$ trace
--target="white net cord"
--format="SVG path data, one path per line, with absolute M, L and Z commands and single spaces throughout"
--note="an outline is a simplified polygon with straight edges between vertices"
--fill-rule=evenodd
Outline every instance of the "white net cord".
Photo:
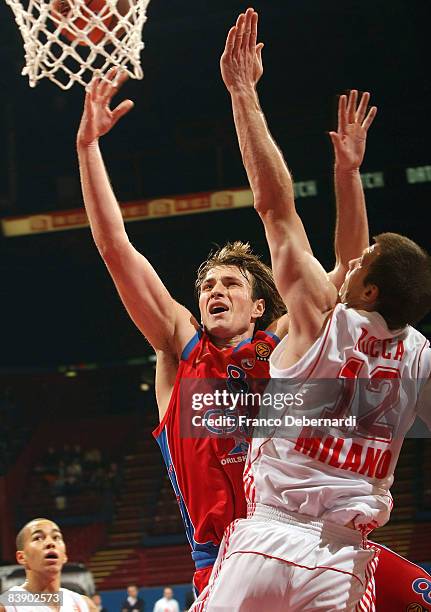
M 22 74 L 28 76 L 30 86 L 35 87 L 41 78 L 48 78 L 62 89 L 67 90 L 76 82 L 85 87 L 91 80 L 95 73 L 103 77 L 112 66 L 126 71 L 131 78 L 141 79 L 143 74 L 140 62 L 140 55 L 143 48 L 142 32 L 146 17 L 146 9 L 150 0 L 5 0 L 15 14 L 15 19 L 24 41 L 25 65 Z

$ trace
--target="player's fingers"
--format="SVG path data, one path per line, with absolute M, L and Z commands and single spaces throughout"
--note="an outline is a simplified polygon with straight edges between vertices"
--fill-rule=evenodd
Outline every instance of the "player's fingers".
M 339 97 L 338 114 L 338 128 L 339 132 L 344 133 L 346 128 L 347 122 L 347 96 L 343 94 Z
M 87 89 L 85 93 L 84 104 L 84 111 L 88 118 L 92 117 L 93 111 L 92 104 L 91 95 L 90 91 Z
M 368 92 L 364 92 L 361 97 L 355 116 L 355 121 L 361 125 L 364 119 L 368 105 L 370 97 L 370 93 Z
M 249 48 L 252 53 L 255 48 L 256 48 L 257 40 L 258 13 L 254 12 L 254 10 L 252 15 L 251 22 L 251 32 L 249 40 Z
M 371 107 L 365 119 L 362 124 L 362 127 L 367 131 L 371 125 L 376 115 L 377 111 L 377 107 L 373 106 L 374 107 Z
M 237 30 L 236 26 L 233 26 L 229 31 L 227 36 L 225 48 L 225 54 L 231 57 L 234 49 Z
M 107 73 L 103 75 L 98 86 L 98 93 L 102 98 L 106 98 L 112 86 L 112 81 L 115 77 L 117 68 L 113 66 Z
M 113 83 L 113 87 L 117 92 L 123 84 L 124 82 L 128 80 L 129 76 L 128 72 L 124 69 L 120 69 L 122 70 L 117 71 L 116 76 Z
M 131 100 L 124 100 L 112 111 L 114 123 L 115 123 L 123 116 L 128 112 L 134 107 L 134 102 Z
M 92 100 L 94 100 L 95 101 L 99 94 L 99 90 L 100 84 L 101 79 L 99 75 L 96 74 L 96 75 L 92 80 L 90 84 L 90 89 L 89 89 Z
M 253 9 L 249 8 L 245 14 L 244 25 L 244 29 L 241 48 L 243 52 L 251 48 L 250 47 L 251 30 L 252 24 Z
M 93 95 L 94 95 L 94 91 L 96 83 L 96 77 L 93 77 L 91 81 L 88 84 L 85 89 L 86 95 L 84 104 L 86 104 L 91 100 Z
M 245 16 L 244 14 L 240 14 L 237 20 L 236 25 L 236 35 L 234 47 L 233 52 L 233 57 L 238 57 L 241 49 L 243 34 L 244 36 L 244 24 Z
M 129 76 L 126 70 L 120 68 L 116 68 L 112 75 L 113 79 L 106 90 L 104 101 L 107 104 L 109 104 L 111 100 L 117 93 L 122 85 L 129 77 Z
M 334 147 L 335 149 L 339 143 L 341 139 L 338 133 L 332 131 L 328 133 Z
M 264 43 L 258 43 L 258 44 L 256 47 L 256 53 L 258 57 L 259 62 L 262 63 L 262 51 L 264 47 Z
M 355 119 L 355 113 L 357 100 L 358 92 L 357 90 L 351 90 L 350 92 L 348 101 L 347 106 L 347 120 L 349 124 L 354 123 Z

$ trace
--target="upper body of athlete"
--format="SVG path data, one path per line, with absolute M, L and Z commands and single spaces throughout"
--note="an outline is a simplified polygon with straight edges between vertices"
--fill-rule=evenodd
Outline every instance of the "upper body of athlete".
M 289 333 L 278 346 L 271 358 L 275 376 L 292 377 L 301 371 L 292 369 L 320 338 L 332 311 L 340 299 L 348 309 L 341 312 L 339 306 L 336 316 L 346 312 L 346 318 L 351 319 L 350 310 L 365 311 L 373 319 L 375 335 L 382 341 L 409 336 L 418 347 L 414 358 L 406 350 L 400 362 L 394 350 L 395 366 L 408 362 L 403 374 L 417 377 L 419 354 L 425 344 L 425 338 L 405 327 L 409 323 L 413 324 L 429 310 L 429 257 L 408 239 L 388 234 L 377 237 L 375 246 L 368 246 L 367 230 L 363 234 L 363 249 L 360 257 L 352 257 L 346 275 L 342 272 L 335 283 L 314 257 L 301 220 L 296 211 L 292 178 L 281 154 L 270 135 L 255 90 L 255 74 L 262 71 L 261 44 L 257 45 L 257 14 L 250 8 L 230 31 L 221 64 L 224 81 L 230 92 L 242 156 L 254 196 L 254 205 L 263 222 L 271 254 L 273 272 L 277 287 L 289 311 L 290 321 Z M 340 97 L 338 133 L 330 133 L 336 153 L 335 168 L 338 198 L 349 188 L 352 200 L 350 228 L 367 228 L 363 221 L 365 210 L 359 167 L 364 155 L 366 134 L 376 112 L 374 107 L 367 112 L 368 95 L 364 95 L 356 109 L 357 92 L 352 91 L 348 99 L 344 95 Z M 342 354 L 338 366 L 331 356 L 327 363 L 338 369 L 335 373 L 326 371 L 326 378 L 336 377 L 346 356 Z M 349 343 L 357 344 L 358 339 L 353 332 L 350 338 L 343 338 L 347 351 Z M 361 336 L 360 320 L 349 324 L 349 328 L 356 327 Z M 354 477 L 351 467 L 341 475 Z M 382 488 L 387 490 L 390 479 L 388 471 L 389 479 Z M 420 374 L 427 373 L 425 364 Z M 371 366 L 370 376 L 376 375 Z M 398 456 L 395 448 L 392 459 Z M 367 355 L 370 364 L 373 356 Z M 258 445 L 254 438 L 253 447 Z
M 66 547 L 59 527 L 52 521 L 42 518 L 38 518 L 27 523 L 20 531 L 17 537 L 17 550 L 16 554 L 17 562 L 25 568 L 26 580 L 21 586 L 10 589 L 11 593 L 23 594 L 28 593 L 33 594 L 62 595 L 63 599 L 62 608 L 67 612 L 97 612 L 97 608 L 88 597 L 82 596 L 67 589 L 61 589 L 61 573 L 63 566 L 67 561 Z M 33 610 L 37 611 L 50 610 L 58 612 L 60 607 L 53 596 L 52 604 L 31 606 L 28 598 L 21 606 L 17 597 L 10 605 L 4 606 L 0 605 L 0 612 L 17 612 L 24 610 Z
M 274 287 L 270 270 L 251 253 L 248 246 L 241 243 L 235 243 L 224 247 L 212 255 L 199 271 L 197 284 L 203 327 L 197 330 L 184 348 L 178 366 L 174 385 L 168 407 L 154 435 L 161 449 L 180 508 L 197 570 L 194 581 L 197 588 L 201 589 L 215 560 L 224 530 L 229 522 L 246 514 L 246 504 L 243 492 L 242 475 L 247 452 L 247 444 L 244 439 L 227 438 L 224 428 L 190 427 L 193 416 L 202 420 L 221 414 L 226 406 L 198 404 L 205 394 L 213 396 L 216 388 L 222 392 L 236 391 L 247 386 L 251 378 L 268 379 L 268 358 L 278 340 L 269 329 L 281 330 L 282 316 L 274 326 L 266 325 L 263 299 L 258 299 L 254 307 L 257 315 L 264 318 L 261 329 L 248 328 L 248 337 L 242 338 L 231 346 L 218 346 L 217 334 L 227 334 L 232 324 L 237 325 L 249 308 L 254 292 L 264 285 L 271 288 L 264 301 L 274 310 L 274 303 L 279 313 L 284 312 L 284 305 L 272 296 Z M 245 268 L 243 272 L 233 264 L 241 260 Z
M 302 265 L 301 260 L 314 261 L 307 237 L 294 207 L 292 180 L 282 156 L 270 135 L 255 90 L 256 83 L 263 71 L 261 53 L 263 45 L 257 43 L 257 14 L 249 9 L 246 14 L 239 17 L 236 25 L 229 33 L 221 64 L 223 79 L 231 95 L 234 116 L 243 160 L 255 198 L 255 207 L 263 220 L 272 256 L 273 265 L 277 265 L 277 279 L 281 287 L 294 287 L 299 278 L 298 268 Z M 367 250 L 369 242 L 364 195 L 359 170 L 364 156 L 367 131 L 376 115 L 376 108 L 372 107 L 367 113 L 369 94 L 364 93 L 357 108 L 357 92 L 353 90 L 348 97 L 342 95 L 339 100 L 338 131 L 330 133 L 335 153 L 335 183 L 339 216 L 337 220 L 337 233 L 351 230 L 356 239 L 361 236 L 361 249 Z M 388 595 L 393 583 L 388 578 L 391 567 L 399 567 L 401 572 L 407 569 L 417 579 L 425 574 L 422 569 L 385 548 L 376 573 L 378 611 L 391 610 Z M 332 300 L 337 300 L 337 292 L 343 283 L 347 268 L 339 263 L 334 274 L 329 279 L 319 266 L 319 285 L 315 285 L 316 273 L 312 267 L 310 271 L 301 271 L 308 283 L 323 300 L 325 307 L 316 328 L 318 335 L 323 327 L 328 292 Z M 305 297 L 298 288 L 298 293 L 290 306 L 306 318 L 310 308 L 314 311 L 313 301 L 308 305 Z M 412 601 L 411 588 L 397 589 L 397 596 L 400 603 Z M 249 496 L 254 493 L 253 482 L 249 475 L 246 479 L 246 490 Z M 352 259 L 358 259 L 354 255 L 358 242 L 350 244 Z M 268 469 L 262 469 L 262 480 L 269 479 Z M 300 485 L 301 478 L 297 473 L 295 485 Z M 285 259 L 290 248 L 292 261 Z M 294 302 L 300 297 L 300 305 Z M 350 247 L 342 242 L 345 249 Z M 291 342 L 286 337 L 284 343 Z M 289 225 L 290 233 L 285 230 Z
M 252 337 L 256 323 L 266 313 L 266 319 L 270 318 L 269 306 L 262 297 L 254 295 L 254 282 L 250 274 L 246 273 L 239 253 L 237 265 L 221 265 L 207 270 L 206 278 L 201 278 L 202 289 L 199 295 L 201 326 L 190 311 L 174 300 L 147 259 L 135 249 L 128 239 L 119 207 L 109 182 L 98 144 L 99 138 L 110 130 L 120 117 L 133 107 L 131 100 L 125 100 L 112 111 L 108 105 L 127 75 L 112 70 L 107 74 L 108 83 L 95 79 L 86 94 L 84 111 L 77 139 L 83 194 L 93 236 L 100 253 L 106 264 L 122 300 L 131 318 L 155 350 L 157 356 L 156 393 L 160 419 L 164 417 L 171 397 L 183 351 L 189 341 L 202 326 L 216 348 L 223 350 L 236 346 L 246 339 Z M 282 302 L 277 295 L 273 318 L 267 325 L 272 333 L 284 336 L 288 323 L 287 317 L 281 317 L 280 306 Z M 222 311 L 215 312 L 219 303 Z

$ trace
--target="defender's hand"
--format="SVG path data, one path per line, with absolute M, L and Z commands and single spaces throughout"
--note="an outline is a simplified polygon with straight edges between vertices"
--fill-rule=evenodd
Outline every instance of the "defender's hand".
M 251 87 L 255 87 L 263 73 L 263 67 L 261 53 L 263 47 L 263 43 L 257 44 L 257 31 L 258 15 L 253 9 L 249 8 L 245 14 L 240 14 L 238 18 L 235 26 L 231 28 L 228 34 L 224 51 L 220 61 L 221 72 L 224 83 L 229 91 L 236 89 Z
M 364 157 L 366 145 L 367 132 L 373 121 L 377 111 L 375 106 L 371 107 L 366 115 L 370 95 L 367 91 L 363 93 L 359 104 L 357 108 L 358 90 L 351 90 L 348 97 L 345 95 L 340 96 L 338 108 L 338 127 L 337 132 L 328 132 L 334 148 L 335 156 L 335 164 L 338 169 L 347 170 L 354 170 L 359 169 Z

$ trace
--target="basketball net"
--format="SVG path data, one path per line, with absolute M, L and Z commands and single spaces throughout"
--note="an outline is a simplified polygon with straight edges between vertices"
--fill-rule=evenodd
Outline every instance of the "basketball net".
M 140 62 L 140 54 L 144 46 L 142 39 L 142 31 L 146 18 L 146 9 L 150 0 L 125 0 L 98 0 L 99 9 L 97 13 L 91 10 L 92 0 L 67 0 L 68 16 L 62 16 L 59 12 L 53 11 L 53 2 L 48 0 L 5 0 L 14 13 L 16 22 L 23 38 L 26 64 L 22 71 L 22 75 L 28 75 L 30 87 L 35 87 L 39 80 L 46 77 L 64 90 L 71 88 L 76 81 L 85 87 L 96 73 L 102 78 L 111 67 L 119 67 L 126 71 L 131 78 L 141 79 L 143 74 Z M 66 30 L 69 35 L 69 39 L 63 34 Z M 93 42 L 95 35 L 97 31 L 97 42 Z M 120 14 L 119 8 L 120 4 L 122 9 Z

